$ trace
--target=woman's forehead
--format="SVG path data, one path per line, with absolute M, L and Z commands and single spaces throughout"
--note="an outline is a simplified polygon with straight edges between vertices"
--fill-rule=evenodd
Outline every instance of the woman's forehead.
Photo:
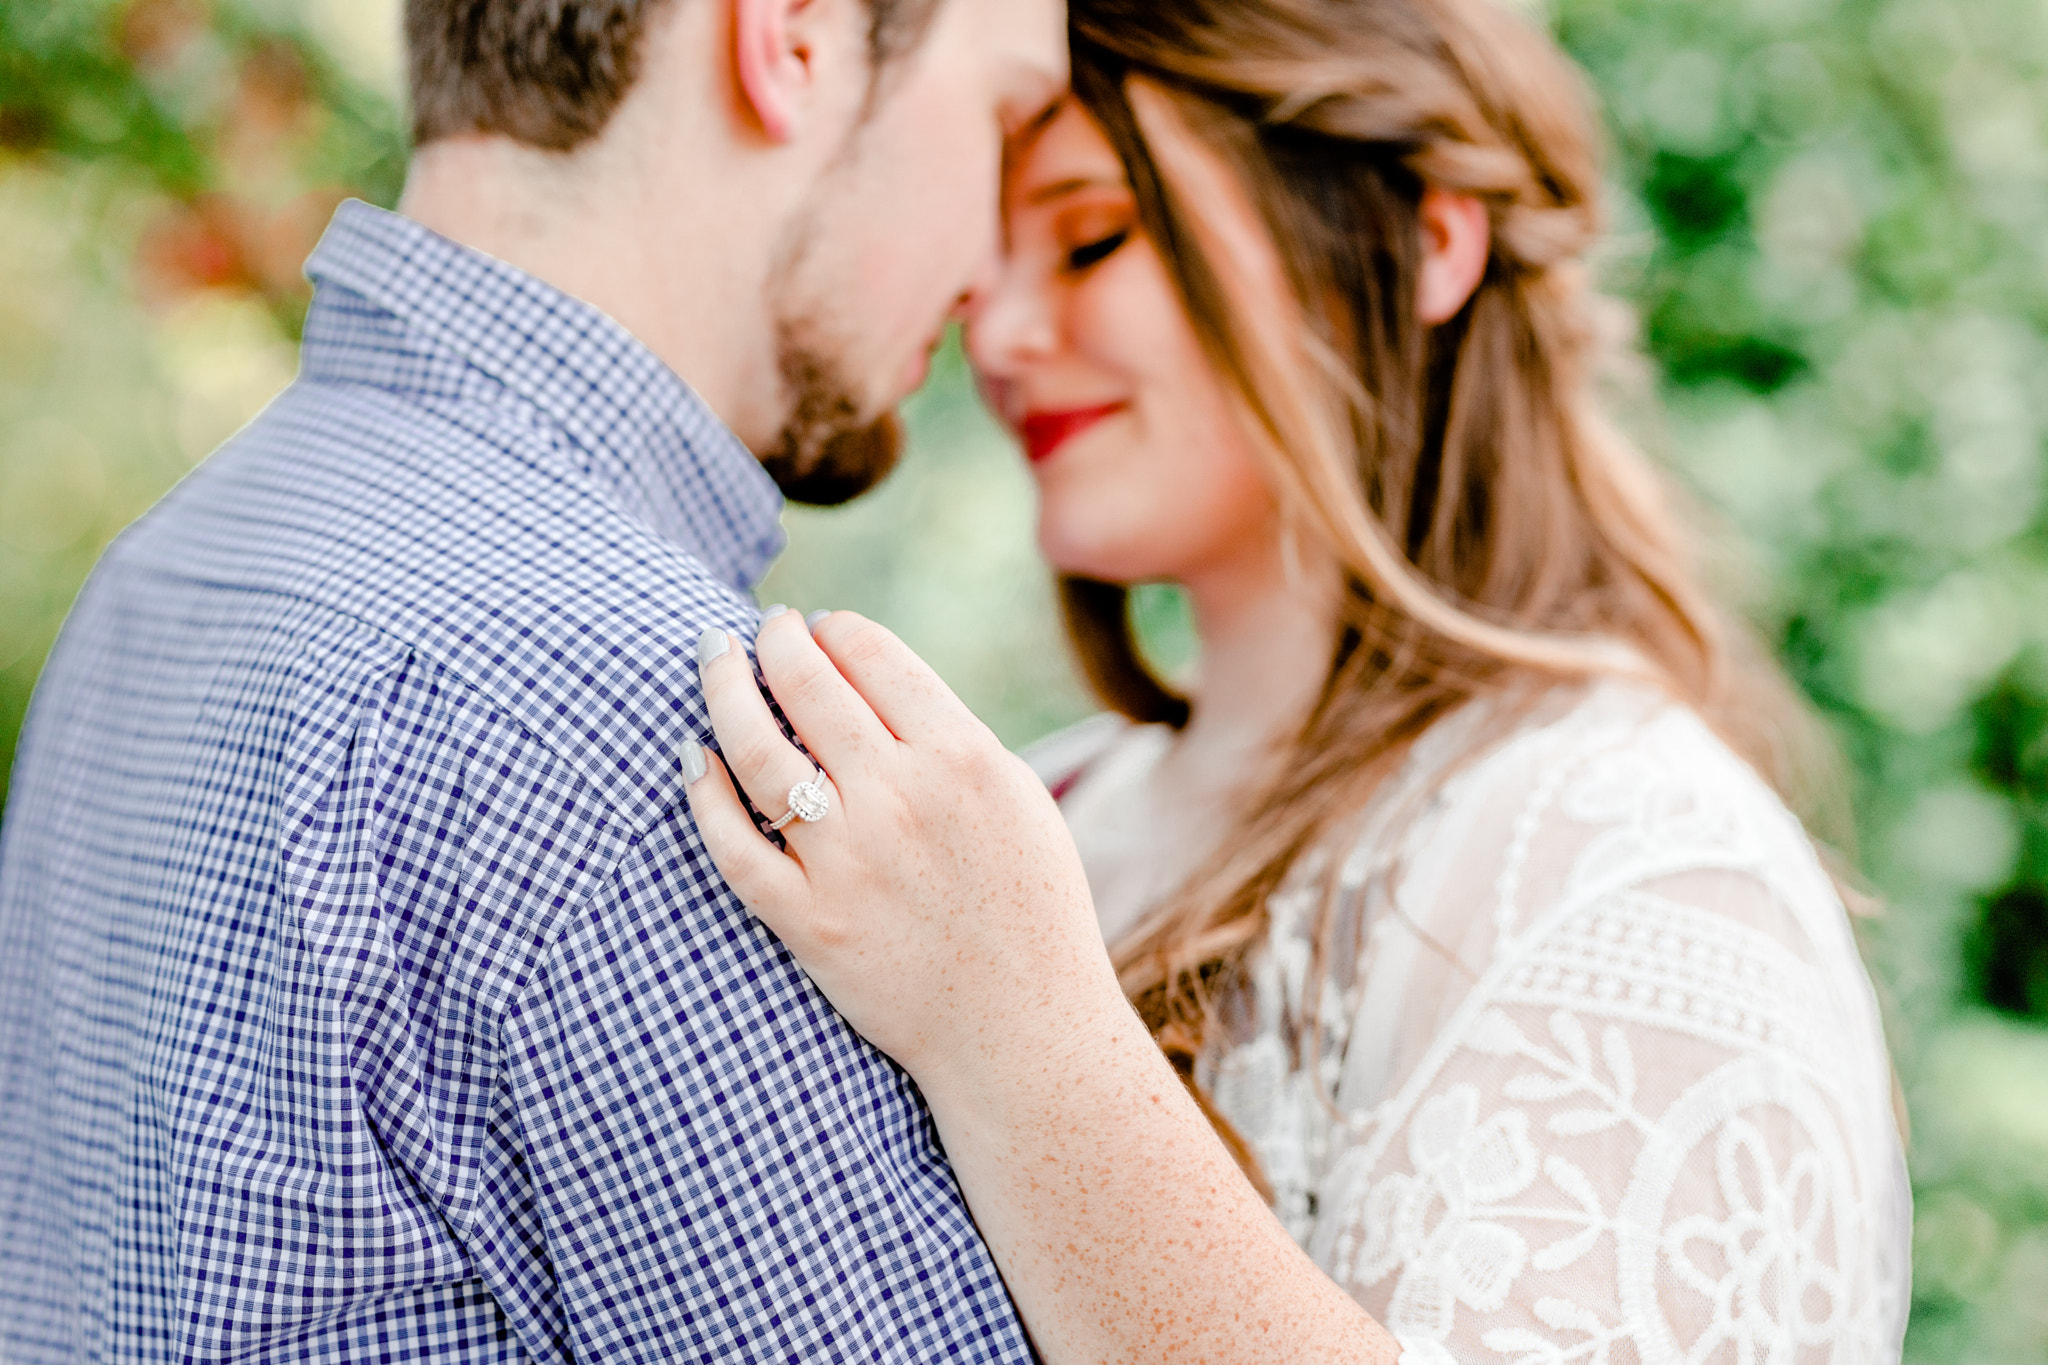
M 1127 186 L 1126 171 L 1110 142 L 1081 104 L 1069 96 L 1055 116 L 1037 129 L 1027 145 L 1017 149 L 1011 191 L 1018 205 L 1029 206 L 1050 202 L 1070 193 L 1091 188 Z

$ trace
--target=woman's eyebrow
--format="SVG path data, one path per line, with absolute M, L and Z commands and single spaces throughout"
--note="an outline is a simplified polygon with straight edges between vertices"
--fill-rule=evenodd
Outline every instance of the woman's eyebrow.
M 1082 190 L 1101 188 L 1125 189 L 1125 183 L 1121 176 L 1102 174 L 1066 177 L 1031 190 L 1022 197 L 1027 205 L 1037 206 Z

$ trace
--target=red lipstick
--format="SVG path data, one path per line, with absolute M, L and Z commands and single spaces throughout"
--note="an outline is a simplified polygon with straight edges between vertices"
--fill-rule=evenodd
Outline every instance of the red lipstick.
M 1028 459 L 1035 465 L 1047 460 L 1066 442 L 1103 420 L 1123 410 L 1127 405 L 1121 401 L 1090 408 L 1028 413 L 1020 423 L 1020 433 Z

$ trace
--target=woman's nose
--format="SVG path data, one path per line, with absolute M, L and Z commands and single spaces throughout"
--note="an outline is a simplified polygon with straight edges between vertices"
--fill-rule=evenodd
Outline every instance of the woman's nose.
M 1015 260 L 1007 258 L 1000 262 L 982 287 L 968 297 L 963 314 L 966 350 L 974 366 L 985 375 L 995 379 L 1013 376 L 1020 368 L 1055 352 L 1058 335 L 1048 290 Z

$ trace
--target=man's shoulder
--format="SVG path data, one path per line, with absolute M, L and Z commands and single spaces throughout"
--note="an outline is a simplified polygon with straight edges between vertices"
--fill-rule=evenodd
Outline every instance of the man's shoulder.
M 161 591 L 237 591 L 298 599 L 346 616 L 443 669 L 560 754 L 618 809 L 634 809 L 665 793 L 681 741 L 707 731 L 693 654 L 697 638 L 710 627 L 752 633 L 754 604 L 683 549 L 636 522 L 595 488 L 542 424 L 517 401 L 417 402 L 387 391 L 300 381 L 171 496 L 109 556 L 106 573 L 153 578 Z

